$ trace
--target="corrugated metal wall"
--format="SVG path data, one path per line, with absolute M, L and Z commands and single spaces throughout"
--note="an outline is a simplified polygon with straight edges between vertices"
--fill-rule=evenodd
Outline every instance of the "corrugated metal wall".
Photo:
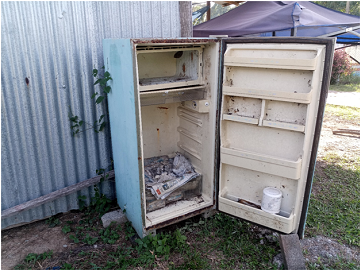
M 92 69 L 103 67 L 102 38 L 180 37 L 181 29 L 179 15 L 179 3 L 174 1 L 160 2 L 146 1 L 120 2 L 1 2 L 1 170 L 1 206 L 3 210 L 95 176 L 97 168 L 109 166 L 111 153 L 109 126 L 107 131 L 98 134 L 90 130 L 75 137 L 71 137 L 70 124 L 68 119 L 69 105 L 74 115 L 93 123 L 105 111 L 105 107 L 95 106 L 90 98 L 94 91 L 93 82 Z M 81 193 L 89 198 L 94 189 L 90 188 L 69 196 L 2 220 L 2 229 L 18 223 L 27 222 L 78 208 L 77 198 Z M 114 183 L 103 185 L 103 192 L 114 198 Z M 25 77 L 30 81 L 28 86 Z

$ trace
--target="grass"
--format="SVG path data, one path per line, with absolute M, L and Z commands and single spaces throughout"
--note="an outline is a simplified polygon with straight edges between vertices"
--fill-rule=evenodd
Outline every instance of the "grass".
M 345 259 L 339 257 L 336 261 L 322 262 L 319 257 L 316 263 L 307 263 L 306 265 L 308 270 L 359 270 L 359 266 L 355 263 Z
M 343 106 L 333 105 L 327 104 L 325 109 L 326 113 L 328 113 L 331 115 L 336 116 L 341 120 L 349 121 L 354 124 L 358 124 L 359 126 L 360 120 L 360 108 L 354 107 Z
M 314 180 L 314 185 L 318 186 L 319 192 L 311 196 L 307 220 L 307 225 L 309 234 L 314 235 L 324 235 L 338 240 L 346 244 L 360 246 L 360 230 L 359 226 L 360 216 L 360 198 L 359 194 L 360 186 L 360 159 L 356 153 L 354 158 L 345 158 L 331 153 L 322 158 L 326 165 L 323 171 L 326 177 L 322 177 L 316 173 Z
M 347 92 L 360 92 L 360 84 L 358 83 L 359 84 L 353 83 L 349 83 L 351 84 L 344 84 L 334 85 L 330 85 L 329 89 L 334 91 Z
M 232 217 L 219 213 L 214 216 L 205 220 L 199 217 L 194 217 L 176 225 L 171 226 L 154 236 L 150 235 L 142 239 L 136 239 L 134 243 L 130 242 L 130 236 L 134 235 L 134 230 L 129 223 L 121 225 L 111 225 L 106 229 L 92 225 L 91 227 L 85 224 L 70 224 L 70 233 L 68 224 L 63 234 L 67 236 L 76 236 L 80 246 L 84 251 L 80 249 L 55 256 L 51 253 L 38 254 L 30 254 L 14 269 L 32 269 L 59 268 L 68 270 L 73 269 L 90 269 L 94 270 L 117 269 L 195 269 L 199 270 L 214 269 L 278 269 L 272 262 L 274 256 L 281 252 L 277 238 L 273 236 L 271 230 L 269 239 L 260 236 L 258 228 L 251 224 Z M 92 249 L 95 243 L 100 249 Z M 109 239 L 114 241 L 113 245 L 109 243 Z

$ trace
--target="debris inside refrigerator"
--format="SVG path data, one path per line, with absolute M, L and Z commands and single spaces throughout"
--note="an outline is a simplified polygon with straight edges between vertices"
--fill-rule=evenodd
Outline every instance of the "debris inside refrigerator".
M 164 207 L 169 203 L 184 199 L 187 199 L 201 195 L 201 175 L 194 170 L 194 168 L 187 158 L 178 152 L 172 155 L 166 155 L 144 159 L 144 172 L 146 188 L 146 203 L 148 212 L 156 210 Z

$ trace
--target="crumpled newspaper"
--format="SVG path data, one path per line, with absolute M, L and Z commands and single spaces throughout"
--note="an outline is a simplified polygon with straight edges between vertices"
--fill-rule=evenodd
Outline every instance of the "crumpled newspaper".
M 165 198 L 178 188 L 200 175 L 194 169 L 190 162 L 180 153 L 176 153 L 176 155 L 173 159 L 168 156 L 164 156 L 156 157 L 145 159 L 145 166 L 144 164 L 146 185 L 147 187 L 157 199 L 163 199 Z

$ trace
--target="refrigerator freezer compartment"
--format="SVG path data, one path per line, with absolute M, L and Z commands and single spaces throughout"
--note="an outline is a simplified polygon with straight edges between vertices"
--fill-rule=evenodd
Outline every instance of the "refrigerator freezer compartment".
M 154 105 L 166 104 L 180 102 L 184 101 L 203 100 L 205 96 L 205 86 L 194 86 L 192 87 L 187 87 L 170 89 L 166 89 L 155 91 L 140 92 L 140 96 L 141 106 Z
M 137 52 L 137 64 L 138 70 L 139 90 L 144 91 L 178 87 L 183 86 L 200 85 L 202 81 L 202 56 L 203 46 L 191 47 L 172 47 L 174 48 L 148 47 L 142 48 L 138 47 Z

